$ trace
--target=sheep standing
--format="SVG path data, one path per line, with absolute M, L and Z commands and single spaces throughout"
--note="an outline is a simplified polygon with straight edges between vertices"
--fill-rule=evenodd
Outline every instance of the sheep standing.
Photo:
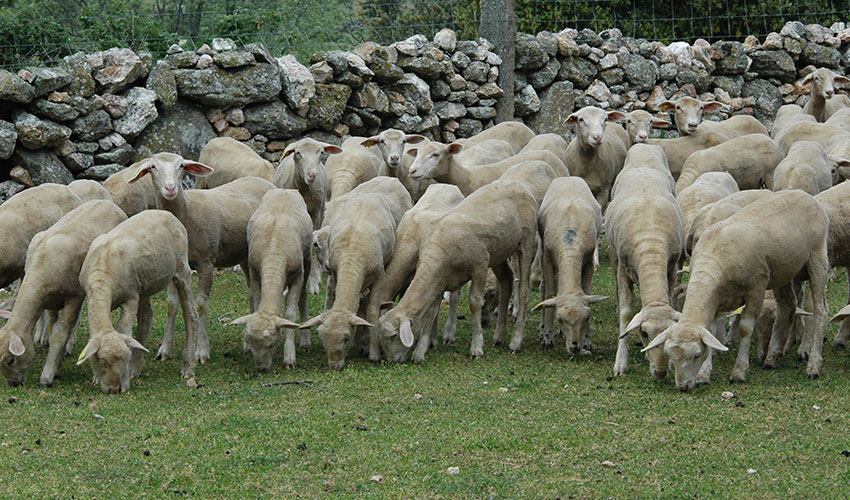
M 337 197 L 330 202 L 326 216 L 326 225 L 316 233 L 315 239 L 327 257 L 321 259 L 327 266 L 330 276 L 328 290 L 329 299 L 324 312 L 301 325 L 305 329 L 319 325 L 317 332 L 327 352 L 329 366 L 333 369 L 340 369 L 344 366 L 346 354 L 354 337 L 352 327 L 362 326 L 372 328 L 371 324 L 360 316 L 361 294 L 378 280 L 391 258 L 396 238 L 396 229 L 404 213 L 411 208 L 410 195 L 397 178 L 380 176 L 361 184 L 348 193 Z
M 548 151 L 554 154 L 562 161 L 566 157 L 566 153 L 569 145 L 565 139 L 561 135 L 553 133 L 548 133 L 544 134 L 539 134 L 533 137 L 521 150 L 517 150 L 519 154 L 534 151 Z
M 149 297 L 170 285 L 175 287 L 180 299 L 186 330 L 186 344 L 184 348 L 181 377 L 188 378 L 194 377 L 196 332 L 198 318 L 191 292 L 191 272 L 188 260 L 188 241 L 186 229 L 174 215 L 164 210 L 147 210 L 128 219 L 94 240 L 81 267 L 79 281 L 86 293 L 90 338 L 77 361 L 78 366 L 88 360 L 103 392 L 113 394 L 129 390 L 129 377 L 138 375 L 143 365 L 142 351 L 148 352 L 144 345 L 150 330 L 153 314 Z M 112 323 L 110 311 L 121 306 L 121 315 L 115 328 Z M 131 336 L 134 319 L 139 316 L 135 339 Z
M 694 182 L 702 174 L 713 171 L 720 172 L 729 172 L 735 180 L 740 189 L 758 189 L 764 184 L 771 185 L 773 172 L 776 167 L 783 158 L 783 153 L 774 141 L 766 134 L 750 134 L 731 139 L 715 146 L 692 153 L 686 160 L 683 165 L 676 184 L 677 193 Z
M 217 187 L 239 178 L 252 176 L 261 178 L 270 182 L 274 179 L 275 169 L 269 161 L 262 158 L 250 147 L 234 139 L 227 137 L 218 137 L 210 140 L 201 150 L 198 162 L 212 167 L 214 172 L 207 176 L 199 178 L 196 185 L 197 189 L 207 189 Z
M 766 189 L 758 190 L 746 190 L 733 193 L 715 202 L 710 203 L 699 209 L 693 218 L 686 234 L 686 247 L 689 253 L 690 253 L 708 227 L 735 214 L 742 208 L 768 195 L 772 192 Z
M 815 197 L 825 209 L 829 218 L 828 257 L 830 267 L 850 267 L 850 183 L 844 182 L 819 193 Z M 837 317 L 843 320 L 833 342 L 836 348 L 844 348 L 850 335 L 850 321 L 843 317 Z M 850 294 L 850 273 L 848 273 L 848 294 Z
M 104 200 L 113 201 L 109 193 L 100 182 L 88 179 L 79 179 L 71 182 L 67 187 L 76 194 L 80 198 L 83 203 L 94 200 Z
M 247 241 L 247 226 L 250 218 L 259 206 L 264 194 L 275 186 L 269 182 L 255 177 L 241 178 L 213 189 L 184 191 L 181 180 L 186 172 L 202 177 L 212 172 L 211 167 L 182 158 L 174 153 L 157 153 L 140 165 L 135 176 L 128 182 L 137 182 L 149 173 L 152 179 L 158 208 L 172 213 L 185 226 L 189 243 L 189 264 L 198 271 L 197 311 L 199 316 L 197 351 L 198 360 L 204 362 L 209 359 L 209 342 L 207 334 L 207 304 L 216 267 L 231 267 L 238 264 L 247 271 L 248 248 Z M 174 289 L 169 288 L 169 313 L 162 344 L 157 354 L 158 358 L 167 359 L 172 357 L 174 337 L 174 321 L 177 310 Z M 256 298 L 252 296 L 251 304 L 256 304 Z
M 389 175 L 396 177 L 400 180 L 415 202 L 424 191 L 427 186 L 421 187 L 421 183 L 410 178 L 409 171 L 409 165 L 405 166 L 404 160 L 406 147 L 426 141 L 424 136 L 407 134 L 397 129 L 387 129 L 377 135 L 361 141 L 360 145 L 370 150 L 377 149 L 378 155 L 383 162 Z
M 524 148 L 527 144 L 535 135 L 534 131 L 523 123 L 518 121 L 506 121 L 484 130 L 469 138 L 459 139 L 456 142 L 468 149 L 485 141 L 496 140 L 507 142 L 513 151 L 518 152 Z
M 814 319 L 806 325 L 813 340 L 807 368 L 808 378 L 818 378 L 822 361 L 822 346 L 826 315 L 825 290 L 829 265 L 827 254 L 828 215 L 822 205 L 811 196 L 798 190 L 790 190 L 771 194 L 749 205 L 730 217 L 708 228 L 694 249 L 687 295 L 680 320 L 653 340 L 643 351 L 662 346 L 675 368 L 676 387 L 682 391 L 689 391 L 698 383 L 707 383 L 707 378 L 699 379 L 697 375 L 703 363 L 710 362 L 711 349 L 722 351 L 728 350 L 706 328 L 718 312 L 734 310 L 745 303 L 740 323 L 741 342 L 730 382 L 744 382 L 749 364 L 750 336 L 760 315 L 766 289 L 773 290 L 777 305 L 776 319 L 767 358 L 773 353 L 781 353 L 795 310 L 792 283 L 804 269 L 808 275 L 814 301 Z
M 677 190 L 676 199 L 682 209 L 685 222 L 683 232 L 687 235 L 690 231 L 694 219 L 701 208 L 709 204 L 722 199 L 729 195 L 739 191 L 738 185 L 733 177 L 727 172 L 708 172 L 699 176 L 693 184 L 681 190 Z
M 628 140 L 625 144 L 628 150 L 633 144 L 647 142 L 652 127 L 665 128 L 671 125 L 670 121 L 656 117 L 644 110 L 635 110 L 616 118 L 619 123 L 625 123 Z
M 345 142 L 340 152 L 328 158 L 326 165 L 329 182 L 328 191 L 330 200 L 350 192 L 359 185 L 378 176 L 385 176 L 388 172 L 381 158 L 360 144 L 367 138 L 355 138 Z
M 780 107 L 775 116 L 770 132 L 770 135 L 778 144 L 781 137 L 787 130 L 791 126 L 800 122 L 806 122 L 815 123 L 816 119 L 811 115 L 804 113 L 803 108 L 795 104 L 787 104 Z
M 669 170 L 674 179 L 678 179 L 679 176 L 687 159 L 695 152 L 707 149 L 718 145 L 730 139 L 724 135 L 712 132 L 707 132 L 694 135 L 688 135 L 676 138 L 654 139 L 649 139 L 647 143 L 661 147 L 667 158 Z
M 605 215 L 605 225 L 610 243 L 612 266 L 616 274 L 620 336 L 614 368 L 614 375 L 624 375 L 628 367 L 628 334 L 638 328 L 645 345 L 673 323 L 678 314 L 671 306 L 671 293 L 677 279 L 677 267 L 684 245 L 684 216 L 672 192 L 672 177 L 666 167 L 663 151 L 658 146 L 635 144 L 629 151 L 624 169 L 618 177 L 611 203 Z M 658 379 L 664 378 L 667 370 L 667 359 L 663 352 L 649 355 L 651 376 Z M 642 310 L 634 315 L 634 283 L 640 286 Z
M 675 123 L 680 136 L 696 135 L 700 132 L 698 129 L 703 120 L 703 115 L 705 112 L 712 113 L 721 110 L 724 106 L 722 103 L 715 101 L 704 102 L 687 96 L 683 96 L 674 101 L 665 101 L 660 104 L 661 111 L 666 112 L 674 111 Z
M 609 297 L 590 294 L 594 267 L 593 258 L 596 248 L 596 242 L 602 226 L 601 208 L 584 181 L 577 177 L 554 179 L 548 188 L 539 211 L 538 228 L 542 244 L 543 285 L 541 292 L 541 301 L 533 310 L 543 309 L 541 328 L 543 348 L 547 350 L 553 348 L 555 332 L 554 320 L 557 315 L 559 328 L 563 331 L 570 354 L 589 353 L 592 349 L 589 320 L 591 305 Z
M 782 150 L 787 153 L 795 142 L 807 140 L 816 142 L 827 148 L 831 140 L 837 136 L 847 135 L 847 132 L 841 128 L 823 123 L 819 123 L 799 121 L 787 126 L 776 141 Z
M 820 68 L 805 77 L 800 83 L 804 85 L 811 83 L 811 98 L 806 104 L 804 108 L 805 113 L 814 116 L 817 121 L 821 123 L 826 122 L 833 114 L 839 110 L 850 106 L 850 99 L 845 95 L 835 95 L 835 84 L 850 84 L 850 79 L 843 76 L 837 75 L 829 69 L 825 68 Z
M 256 367 L 260 372 L 271 369 L 272 359 L 281 341 L 280 328 L 287 328 L 284 349 L 284 366 L 288 368 L 294 367 L 296 359 L 293 329 L 298 329 L 300 325 L 292 321 L 297 313 L 301 322 L 307 320 L 307 290 L 305 278 L 309 273 L 311 262 L 312 224 L 303 200 L 297 191 L 275 189 L 267 192 L 263 197 L 261 205 L 252 216 L 247 227 L 249 254 L 250 283 L 254 290 L 252 295 L 258 298 L 258 304 L 253 313 L 233 320 L 230 324 L 246 326 L 243 337 L 245 347 L 252 354 Z M 309 331 L 302 331 L 301 348 L 309 348 Z M 279 316 L 283 294 L 288 287 L 284 317 Z
M 768 135 L 768 131 L 766 127 L 754 117 L 749 115 L 736 115 L 720 121 L 705 120 L 700 123 L 697 129 L 698 133 L 703 133 L 712 132 L 724 135 L 731 139 L 751 134 L 757 134 Z
M 813 196 L 820 192 L 832 187 L 833 170 L 824 148 L 818 143 L 811 141 L 798 141 L 792 145 L 787 155 L 776 167 L 773 177 L 773 182 L 769 185 L 773 191 L 792 189 L 802 190 Z M 841 160 L 849 165 L 848 160 Z
M 622 168 L 626 154 L 626 146 L 612 128 L 606 128 L 606 120 L 622 119 L 622 113 L 605 111 L 595 107 L 585 107 L 569 116 L 564 123 L 575 128 L 576 135 L 568 147 L 565 163 L 571 175 L 581 177 L 587 183 L 597 200 L 603 208 L 607 205 L 610 195 L 610 189 L 616 175 Z
M 129 218 L 147 209 L 156 209 L 156 195 L 152 187 L 152 181 L 146 181 L 135 183 L 129 183 L 136 175 L 140 166 L 146 163 L 149 159 L 145 159 L 135 163 L 124 169 L 111 175 L 103 182 L 103 186 L 110 195 L 114 203 L 120 207 Z

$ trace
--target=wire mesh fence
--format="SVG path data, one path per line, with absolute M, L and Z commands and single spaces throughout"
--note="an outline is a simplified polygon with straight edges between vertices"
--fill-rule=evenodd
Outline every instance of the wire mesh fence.
M 418 33 L 430 37 L 442 28 L 453 28 L 462 40 L 478 37 L 480 0 L 130 0 L 0 0 L 0 67 L 8 69 L 34 64 L 52 64 L 66 55 L 79 51 L 90 52 L 116 46 L 151 51 L 156 58 L 162 56 L 171 44 L 186 40 L 189 47 L 197 47 L 215 37 L 227 37 L 243 43 L 262 42 L 276 55 L 292 53 L 305 63 L 316 50 L 349 49 L 364 41 L 387 44 Z M 653 40 L 741 39 L 750 34 L 761 36 L 780 29 L 789 20 L 828 25 L 840 21 L 850 21 L 850 0 L 693 0 L 689 2 L 674 0 L 517 0 L 516 11 L 519 31 L 533 33 L 543 30 L 556 32 L 566 28 L 601 30 L 617 26 L 625 35 Z

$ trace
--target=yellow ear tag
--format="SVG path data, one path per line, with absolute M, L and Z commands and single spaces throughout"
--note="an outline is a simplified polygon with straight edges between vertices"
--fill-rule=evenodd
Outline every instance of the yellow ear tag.
M 86 348 L 84 348 L 82 352 L 80 354 L 77 361 L 81 361 L 85 358 L 86 354 Z
M 682 268 L 682 272 L 689 273 L 689 265 L 684 265 Z
M 744 306 L 741 306 L 732 312 L 731 315 L 739 315 L 742 313 Z

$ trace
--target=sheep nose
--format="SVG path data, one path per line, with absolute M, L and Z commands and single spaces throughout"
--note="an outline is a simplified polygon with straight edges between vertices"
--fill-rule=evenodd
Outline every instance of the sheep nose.
M 653 378 L 660 380 L 665 378 L 666 374 L 666 371 L 662 370 L 652 370 L 652 374 Z
M 602 136 L 600 135 L 596 135 L 592 136 L 592 141 L 596 144 L 598 144 L 602 142 Z
M 390 156 L 389 161 L 394 164 L 397 164 L 399 160 L 399 157 L 395 155 L 391 155 L 393 156 Z
M 643 134 L 639 134 L 638 137 L 637 137 L 640 142 L 642 142 L 646 141 L 647 137 L 647 135 L 642 133 Z
M 314 181 L 316 177 L 316 174 L 312 172 L 311 172 L 307 174 L 307 177 L 309 181 Z
M 170 196 L 175 194 L 177 190 L 176 186 L 174 185 L 165 185 L 163 189 L 164 189 L 165 194 L 166 194 Z
M 830 89 L 825 91 L 825 94 L 827 98 L 831 98 L 834 94 L 834 90 Z

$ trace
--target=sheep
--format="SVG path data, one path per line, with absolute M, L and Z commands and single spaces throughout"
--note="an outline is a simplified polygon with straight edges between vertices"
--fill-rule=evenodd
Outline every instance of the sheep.
M 71 182 L 67 187 L 76 194 L 80 198 L 83 203 L 94 200 L 104 200 L 113 201 L 109 193 L 103 186 L 101 183 L 94 180 L 83 179 L 79 179 Z
M 715 101 L 704 102 L 687 96 L 683 96 L 674 101 L 665 101 L 661 103 L 660 108 L 662 112 L 669 112 L 675 110 L 674 114 L 677 129 L 681 137 L 692 135 L 697 135 L 699 132 L 698 128 L 703 119 L 703 112 L 713 113 L 720 110 L 725 107 L 722 103 Z
M 820 144 L 812 141 L 798 141 L 792 145 L 787 155 L 778 165 L 775 170 L 771 187 L 773 191 L 792 189 L 800 189 L 813 196 L 820 192 L 832 187 L 833 172 L 832 167 L 824 149 Z M 846 164 L 850 165 L 848 161 L 844 160 Z
M 472 137 L 455 141 L 468 149 L 485 141 L 494 140 L 498 140 L 507 142 L 515 152 L 519 152 L 535 135 L 534 131 L 520 121 L 505 121 L 482 131 Z
M 342 149 L 336 146 L 316 141 L 310 138 L 303 138 L 287 147 L 275 172 L 274 185 L 279 188 L 298 190 L 307 206 L 308 213 L 311 218 L 314 231 L 321 228 L 328 189 L 328 174 L 324 164 L 320 162 L 322 153 L 333 155 L 341 153 Z M 318 293 L 321 279 L 321 270 L 318 261 L 314 259 L 311 265 L 310 275 L 308 281 L 308 292 L 312 294 Z
M 684 217 L 684 231 L 687 236 L 689 232 L 697 213 L 702 207 L 719 200 L 731 194 L 740 191 L 733 177 L 727 172 L 708 172 L 699 176 L 693 184 L 681 190 L 677 190 L 676 199 L 682 209 Z
M 152 179 L 158 209 L 170 211 L 186 228 L 189 244 L 189 263 L 198 273 L 198 283 L 199 291 L 196 299 L 199 318 L 197 346 L 197 357 L 202 363 L 209 359 L 209 342 L 207 334 L 207 304 L 211 289 L 215 267 L 230 267 L 240 263 L 243 270 L 247 269 L 248 250 L 246 229 L 251 216 L 258 207 L 264 194 L 275 186 L 266 180 L 254 177 L 241 178 L 213 189 L 184 191 L 181 180 L 185 172 L 204 177 L 212 172 L 211 168 L 200 163 L 184 159 L 179 155 L 171 153 L 157 153 L 140 165 L 135 176 L 127 182 L 137 182 L 149 173 Z M 156 358 L 167 359 L 172 357 L 177 299 L 174 295 L 174 288 L 169 288 L 169 312 L 162 344 Z M 250 304 L 256 304 L 253 296 Z
M 646 143 L 659 146 L 663 149 L 668 161 L 668 167 L 674 179 L 678 178 L 688 157 L 695 152 L 716 146 L 730 139 L 724 135 L 712 132 L 707 132 L 694 135 L 688 135 L 676 138 L 656 139 L 649 139 Z
M 366 138 L 354 137 L 343 143 L 340 153 L 330 156 L 326 162 L 326 167 L 329 181 L 328 190 L 328 196 L 330 200 L 349 192 L 359 185 L 378 176 L 384 176 L 388 174 L 388 170 L 380 156 L 360 145 Z
M 210 140 L 200 151 L 198 162 L 210 166 L 215 171 L 207 176 L 199 178 L 196 185 L 196 189 L 207 189 L 217 187 L 239 178 L 253 176 L 272 182 L 275 174 L 275 169 L 269 161 L 262 158 L 250 147 L 234 139 L 227 137 L 218 137 Z
M 25 273 L 19 289 L 15 306 L 7 323 L 0 331 L 0 345 L 5 347 L 0 353 L 0 369 L 10 386 L 16 386 L 24 382 L 35 356 L 32 329 L 44 310 L 61 310 L 60 317 L 51 330 L 50 348 L 40 379 L 40 385 L 44 387 L 51 386 L 60 367 L 66 347 L 78 321 L 78 317 L 86 294 L 79 283 L 80 268 L 91 243 L 96 237 L 109 231 L 128 218 L 113 202 L 104 200 L 94 200 L 85 203 L 67 213 L 57 223 L 34 236 L 28 248 Z
M 615 193 L 605 216 L 605 225 L 610 245 L 612 266 L 616 274 L 620 336 L 614 368 L 615 376 L 625 375 L 628 368 L 628 334 L 638 328 L 645 345 L 673 323 L 678 314 L 671 306 L 671 293 L 677 279 L 677 267 L 684 245 L 684 216 L 671 190 L 672 178 L 669 172 L 664 170 L 665 158 L 660 147 L 637 143 L 629 151 L 624 169 L 618 177 Z M 651 375 L 657 379 L 664 379 L 667 369 L 667 360 L 663 352 L 648 356 Z M 639 284 L 642 304 L 642 310 L 634 315 L 634 296 L 633 287 L 635 282 Z
M 740 189 L 756 189 L 761 187 L 763 183 L 771 186 L 773 171 L 783 158 L 783 153 L 773 140 L 766 134 L 750 134 L 731 139 L 715 146 L 693 153 L 686 159 L 676 184 L 677 193 L 693 183 L 703 173 L 713 171 L 722 171 L 729 172 L 737 183 Z
M 780 107 L 775 116 L 771 129 L 770 134 L 773 139 L 778 142 L 780 137 L 786 132 L 789 127 L 799 122 L 807 122 L 816 123 L 815 119 L 812 115 L 806 114 L 801 106 L 794 104 L 787 104 Z
M 783 152 L 787 153 L 795 142 L 806 140 L 817 142 L 826 148 L 831 139 L 837 136 L 846 135 L 846 131 L 838 127 L 822 123 L 804 122 L 796 122 L 786 128 L 776 142 L 779 145 Z
M 634 144 L 639 143 L 646 143 L 652 127 L 666 128 L 671 125 L 671 121 L 656 117 L 644 110 L 634 110 L 618 118 L 620 123 L 625 123 L 628 140 L 625 144 L 628 149 Z
M 711 349 L 723 352 L 727 350 L 706 328 L 718 312 L 734 310 L 745 303 L 740 323 L 741 342 L 729 382 L 744 382 L 749 364 L 750 335 L 760 315 L 766 289 L 773 290 L 777 304 L 776 319 L 767 358 L 781 350 L 795 310 L 792 283 L 804 269 L 807 273 L 814 301 L 814 319 L 806 324 L 813 338 L 807 369 L 808 378 L 818 378 L 822 361 L 822 346 L 826 315 L 825 290 L 829 265 L 827 255 L 828 216 L 825 210 L 817 200 L 800 190 L 790 190 L 771 194 L 743 208 L 739 212 L 707 229 L 694 249 L 687 295 L 680 320 L 655 338 L 643 351 L 650 351 L 661 345 L 674 366 L 676 388 L 685 392 L 708 382 L 707 376 L 697 377 L 703 363 L 710 363 Z
M 690 226 L 686 234 L 686 248 L 689 255 L 706 229 L 717 222 L 725 219 L 738 212 L 742 208 L 770 194 L 771 190 L 761 189 L 759 190 L 746 190 L 733 193 L 715 202 L 710 203 L 699 209 L 694 216 Z
M 850 168 L 846 163 L 850 156 L 850 133 L 836 136 L 829 140 L 824 148 L 832 171 L 832 184 L 835 185 L 850 177 Z
M 397 177 L 408 191 L 414 201 L 418 199 L 420 194 L 420 189 L 424 192 L 419 183 L 409 177 L 409 165 L 405 166 L 405 150 L 408 145 L 415 145 L 427 140 L 424 136 L 407 134 L 397 129 L 387 129 L 377 135 L 368 138 L 360 142 L 361 146 L 368 148 L 379 156 L 383 162 L 389 175 Z M 376 147 L 377 151 L 371 149 Z
M 612 128 L 606 128 L 606 120 L 622 119 L 622 113 L 605 111 L 592 106 L 583 108 L 566 118 L 565 124 L 575 127 L 576 137 L 570 142 L 564 162 L 570 170 L 571 175 L 580 177 L 585 180 L 599 203 L 604 208 L 609 200 L 611 185 L 617 173 L 622 167 L 626 154 L 626 147 Z
M 406 212 L 399 223 L 391 259 L 384 273 L 376 281 L 372 289 L 373 297 L 370 301 L 367 313 L 367 321 L 373 324 L 377 321 L 381 306 L 387 301 L 392 301 L 410 281 L 415 273 L 422 243 L 433 231 L 437 220 L 465 199 L 458 187 L 450 184 L 435 184 L 428 187 L 425 193 L 413 207 Z M 455 335 L 458 290 L 452 292 L 453 307 L 450 311 L 443 339 L 446 343 L 453 342 Z M 370 360 L 377 362 L 380 358 L 380 339 L 377 327 L 371 327 L 370 332 Z M 398 342 L 387 346 L 394 349 L 401 347 L 402 349 L 384 352 L 386 359 L 396 362 L 403 362 L 409 349 Z M 413 361 L 422 361 L 428 346 L 424 345 L 413 353 Z M 423 328 L 432 328 L 430 324 L 423 324 Z
M 293 329 L 298 329 L 301 324 L 291 321 L 298 312 L 300 323 L 307 320 L 307 290 L 305 278 L 309 273 L 311 263 L 312 225 L 305 203 L 298 191 L 276 189 L 266 192 L 259 207 L 250 218 L 247 229 L 249 256 L 250 283 L 259 302 L 253 313 L 233 320 L 230 325 L 245 325 L 243 339 L 245 348 L 251 353 L 258 371 L 268 371 L 271 367 L 273 357 L 281 341 L 281 328 L 287 328 L 283 361 L 285 368 L 294 367 L 296 361 Z M 309 347 L 309 331 L 301 331 L 301 348 Z M 284 317 L 279 317 L 283 292 L 288 288 Z
M 824 122 L 825 124 L 837 127 L 842 129 L 850 133 L 850 107 L 837 110 L 830 118 Z
M 829 263 L 831 267 L 850 267 L 850 183 L 843 182 L 817 194 L 815 197 L 825 209 L 829 217 L 829 227 L 828 250 Z M 838 315 L 832 320 L 843 319 L 833 343 L 836 348 L 842 348 L 846 346 L 848 337 L 850 337 L 850 321 Z M 850 293 L 850 273 L 848 273 L 848 293 Z
M 553 348 L 555 331 L 553 325 L 555 316 L 566 339 L 566 346 L 570 354 L 589 353 L 592 349 L 589 320 L 592 305 L 609 297 L 591 294 L 591 283 L 594 269 L 593 260 L 596 244 L 602 225 L 601 207 L 586 184 L 582 179 L 573 177 L 554 179 L 545 194 L 539 211 L 538 230 L 543 243 L 542 262 L 543 272 L 542 301 L 531 310 L 543 309 L 541 328 L 543 348 L 548 350 Z
M 187 230 L 175 216 L 166 211 L 153 209 L 145 211 L 129 218 L 93 241 L 80 270 L 79 281 L 86 294 L 90 337 L 77 362 L 78 366 L 88 360 L 103 392 L 113 394 L 128 391 L 130 376 L 139 376 L 143 363 L 142 352 L 148 352 L 144 345 L 150 330 L 153 314 L 149 297 L 170 285 L 175 287 L 179 296 L 186 330 L 186 344 L 184 348 L 181 375 L 184 379 L 194 377 L 196 334 L 198 315 L 191 293 L 191 271 L 189 266 Z M 113 328 L 110 312 L 118 306 L 122 309 L 117 325 Z M 135 316 L 139 318 L 135 340 L 131 335 Z
M 804 112 L 813 116 L 820 123 L 826 122 L 835 112 L 843 108 L 850 107 L 850 99 L 844 94 L 835 95 L 835 84 L 850 85 L 850 79 L 836 74 L 828 68 L 820 68 L 805 77 L 799 84 L 804 85 L 811 83 L 811 97 L 804 107 Z
M 697 129 L 697 133 L 715 132 L 726 136 L 731 139 L 751 134 L 758 134 L 769 135 L 766 127 L 754 117 L 747 115 L 736 115 L 720 121 L 705 120 L 700 123 Z
M 145 210 L 156 208 L 156 196 L 151 184 L 147 181 L 131 184 L 127 182 L 137 174 L 139 167 L 146 163 L 149 159 L 145 159 L 131 165 L 124 169 L 111 175 L 103 182 L 103 186 L 110 195 L 114 203 L 120 207 L 129 218 Z
M 372 324 L 358 315 L 362 293 L 378 280 L 391 258 L 396 239 L 395 231 L 404 213 L 411 208 L 410 195 L 397 178 L 380 176 L 370 180 L 358 186 L 350 192 L 331 200 L 326 217 L 326 225 L 314 234 L 314 240 L 324 247 L 327 257 L 323 260 L 331 275 L 327 293 L 333 298 L 325 304 L 330 307 L 319 315 L 302 324 L 302 329 L 319 326 L 317 331 L 326 351 L 330 368 L 338 370 L 343 368 L 347 351 L 353 338 L 352 327 L 362 326 L 372 328 Z M 374 350 L 377 346 L 370 345 L 370 356 L 375 356 Z
M 470 352 L 473 359 L 483 356 L 483 338 L 481 323 L 484 287 L 487 279 L 488 268 L 492 268 L 499 282 L 500 294 L 498 317 L 493 344 L 500 344 L 507 329 L 507 308 L 513 278 L 507 262 L 514 253 L 519 253 L 519 310 L 510 344 L 511 351 L 516 352 L 521 348 L 528 296 L 528 276 L 531 263 L 538 204 L 529 190 L 520 183 L 498 180 L 477 190 L 438 220 L 422 244 L 413 280 L 398 304 L 379 318 L 377 326 L 382 347 L 385 353 L 396 352 L 402 348 L 391 345 L 400 342 L 406 349 L 413 345 L 415 332 L 424 332 L 419 344 L 428 344 L 428 330 L 421 327 L 424 315 L 445 290 L 455 290 L 470 279 L 469 298 L 472 332 Z
M 566 152 L 569 144 L 564 139 L 561 135 L 553 133 L 535 135 L 517 154 L 527 153 L 525 152 L 544 150 L 555 154 L 558 158 L 563 160 L 566 156 Z

